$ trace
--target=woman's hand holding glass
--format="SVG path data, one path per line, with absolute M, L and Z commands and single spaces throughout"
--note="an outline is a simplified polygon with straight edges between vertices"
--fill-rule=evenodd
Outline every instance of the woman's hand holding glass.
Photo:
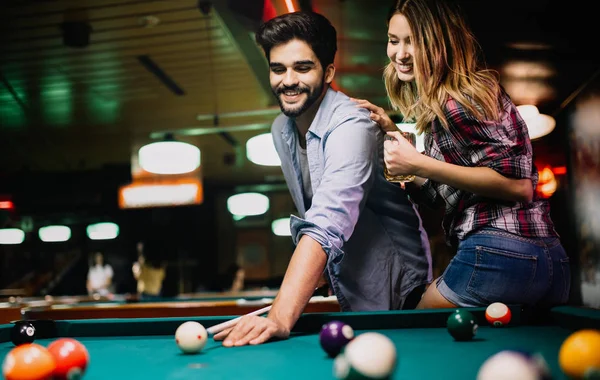
M 366 100 L 351 98 L 356 102 L 358 106 L 366 109 L 370 111 L 370 118 L 377 123 L 378 123 L 382 130 L 387 133 L 384 144 L 384 149 L 387 143 L 388 148 L 385 149 L 384 158 L 385 162 L 384 175 L 386 179 L 391 182 L 397 182 L 401 184 L 415 180 L 414 172 L 405 172 L 406 165 L 401 163 L 396 164 L 398 159 L 404 154 L 410 155 L 411 153 L 404 153 L 400 154 L 396 151 L 406 144 L 413 151 L 420 155 L 414 147 L 416 146 L 416 136 L 412 133 L 399 131 L 397 126 L 391 119 L 384 109 L 373 104 Z
M 384 143 L 384 161 L 386 169 L 386 180 L 396 182 L 409 182 L 415 180 L 415 174 L 418 175 L 420 167 L 419 163 L 422 158 L 422 154 L 418 152 L 415 146 L 415 135 L 410 133 L 397 131 L 387 133 Z

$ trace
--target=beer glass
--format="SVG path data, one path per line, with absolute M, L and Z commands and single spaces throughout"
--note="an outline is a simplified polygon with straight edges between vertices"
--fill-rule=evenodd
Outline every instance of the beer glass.
M 390 182 L 401 183 L 412 182 L 417 177 L 414 175 L 392 175 L 388 173 L 387 165 L 384 168 L 384 175 L 386 180 Z M 416 148 L 416 134 L 409 132 L 400 132 L 404 138 L 408 140 Z M 385 139 L 388 140 L 393 140 L 394 138 L 386 134 Z

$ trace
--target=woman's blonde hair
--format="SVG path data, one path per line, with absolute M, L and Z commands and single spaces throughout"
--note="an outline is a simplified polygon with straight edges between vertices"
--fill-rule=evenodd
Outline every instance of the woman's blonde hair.
M 418 133 L 427 131 L 435 117 L 439 118 L 444 127 L 448 127 L 443 108 L 449 96 L 460 103 L 470 114 L 479 119 L 496 120 L 500 118 L 500 87 L 496 72 L 483 68 L 479 60 L 480 48 L 474 36 L 467 25 L 458 8 L 452 1 L 442 0 L 399 0 L 391 11 L 387 19 L 388 25 L 394 15 L 400 13 L 408 20 L 412 33 L 412 42 L 415 46 L 413 68 L 416 80 L 409 82 L 404 82 L 399 79 L 391 61 L 384 70 L 384 80 L 387 93 L 393 108 L 400 111 L 405 119 L 415 120 Z

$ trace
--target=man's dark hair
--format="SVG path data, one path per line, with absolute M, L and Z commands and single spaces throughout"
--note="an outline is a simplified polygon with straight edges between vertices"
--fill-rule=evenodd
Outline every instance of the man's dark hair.
M 323 69 L 334 62 L 335 55 L 337 50 L 337 35 L 335 29 L 327 18 L 322 15 L 313 12 L 299 11 L 278 16 L 261 25 L 256 35 L 256 41 L 263 49 L 268 60 L 270 61 L 270 52 L 273 47 L 286 43 L 294 39 L 296 39 L 306 42 L 311 48 L 319 60 Z

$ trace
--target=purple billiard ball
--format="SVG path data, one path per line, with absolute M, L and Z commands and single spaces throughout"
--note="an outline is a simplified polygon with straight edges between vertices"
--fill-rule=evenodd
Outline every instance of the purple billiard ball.
M 321 346 L 330 357 L 336 357 L 342 350 L 354 337 L 354 332 L 352 327 L 340 321 L 332 321 L 323 325 L 319 337 Z

